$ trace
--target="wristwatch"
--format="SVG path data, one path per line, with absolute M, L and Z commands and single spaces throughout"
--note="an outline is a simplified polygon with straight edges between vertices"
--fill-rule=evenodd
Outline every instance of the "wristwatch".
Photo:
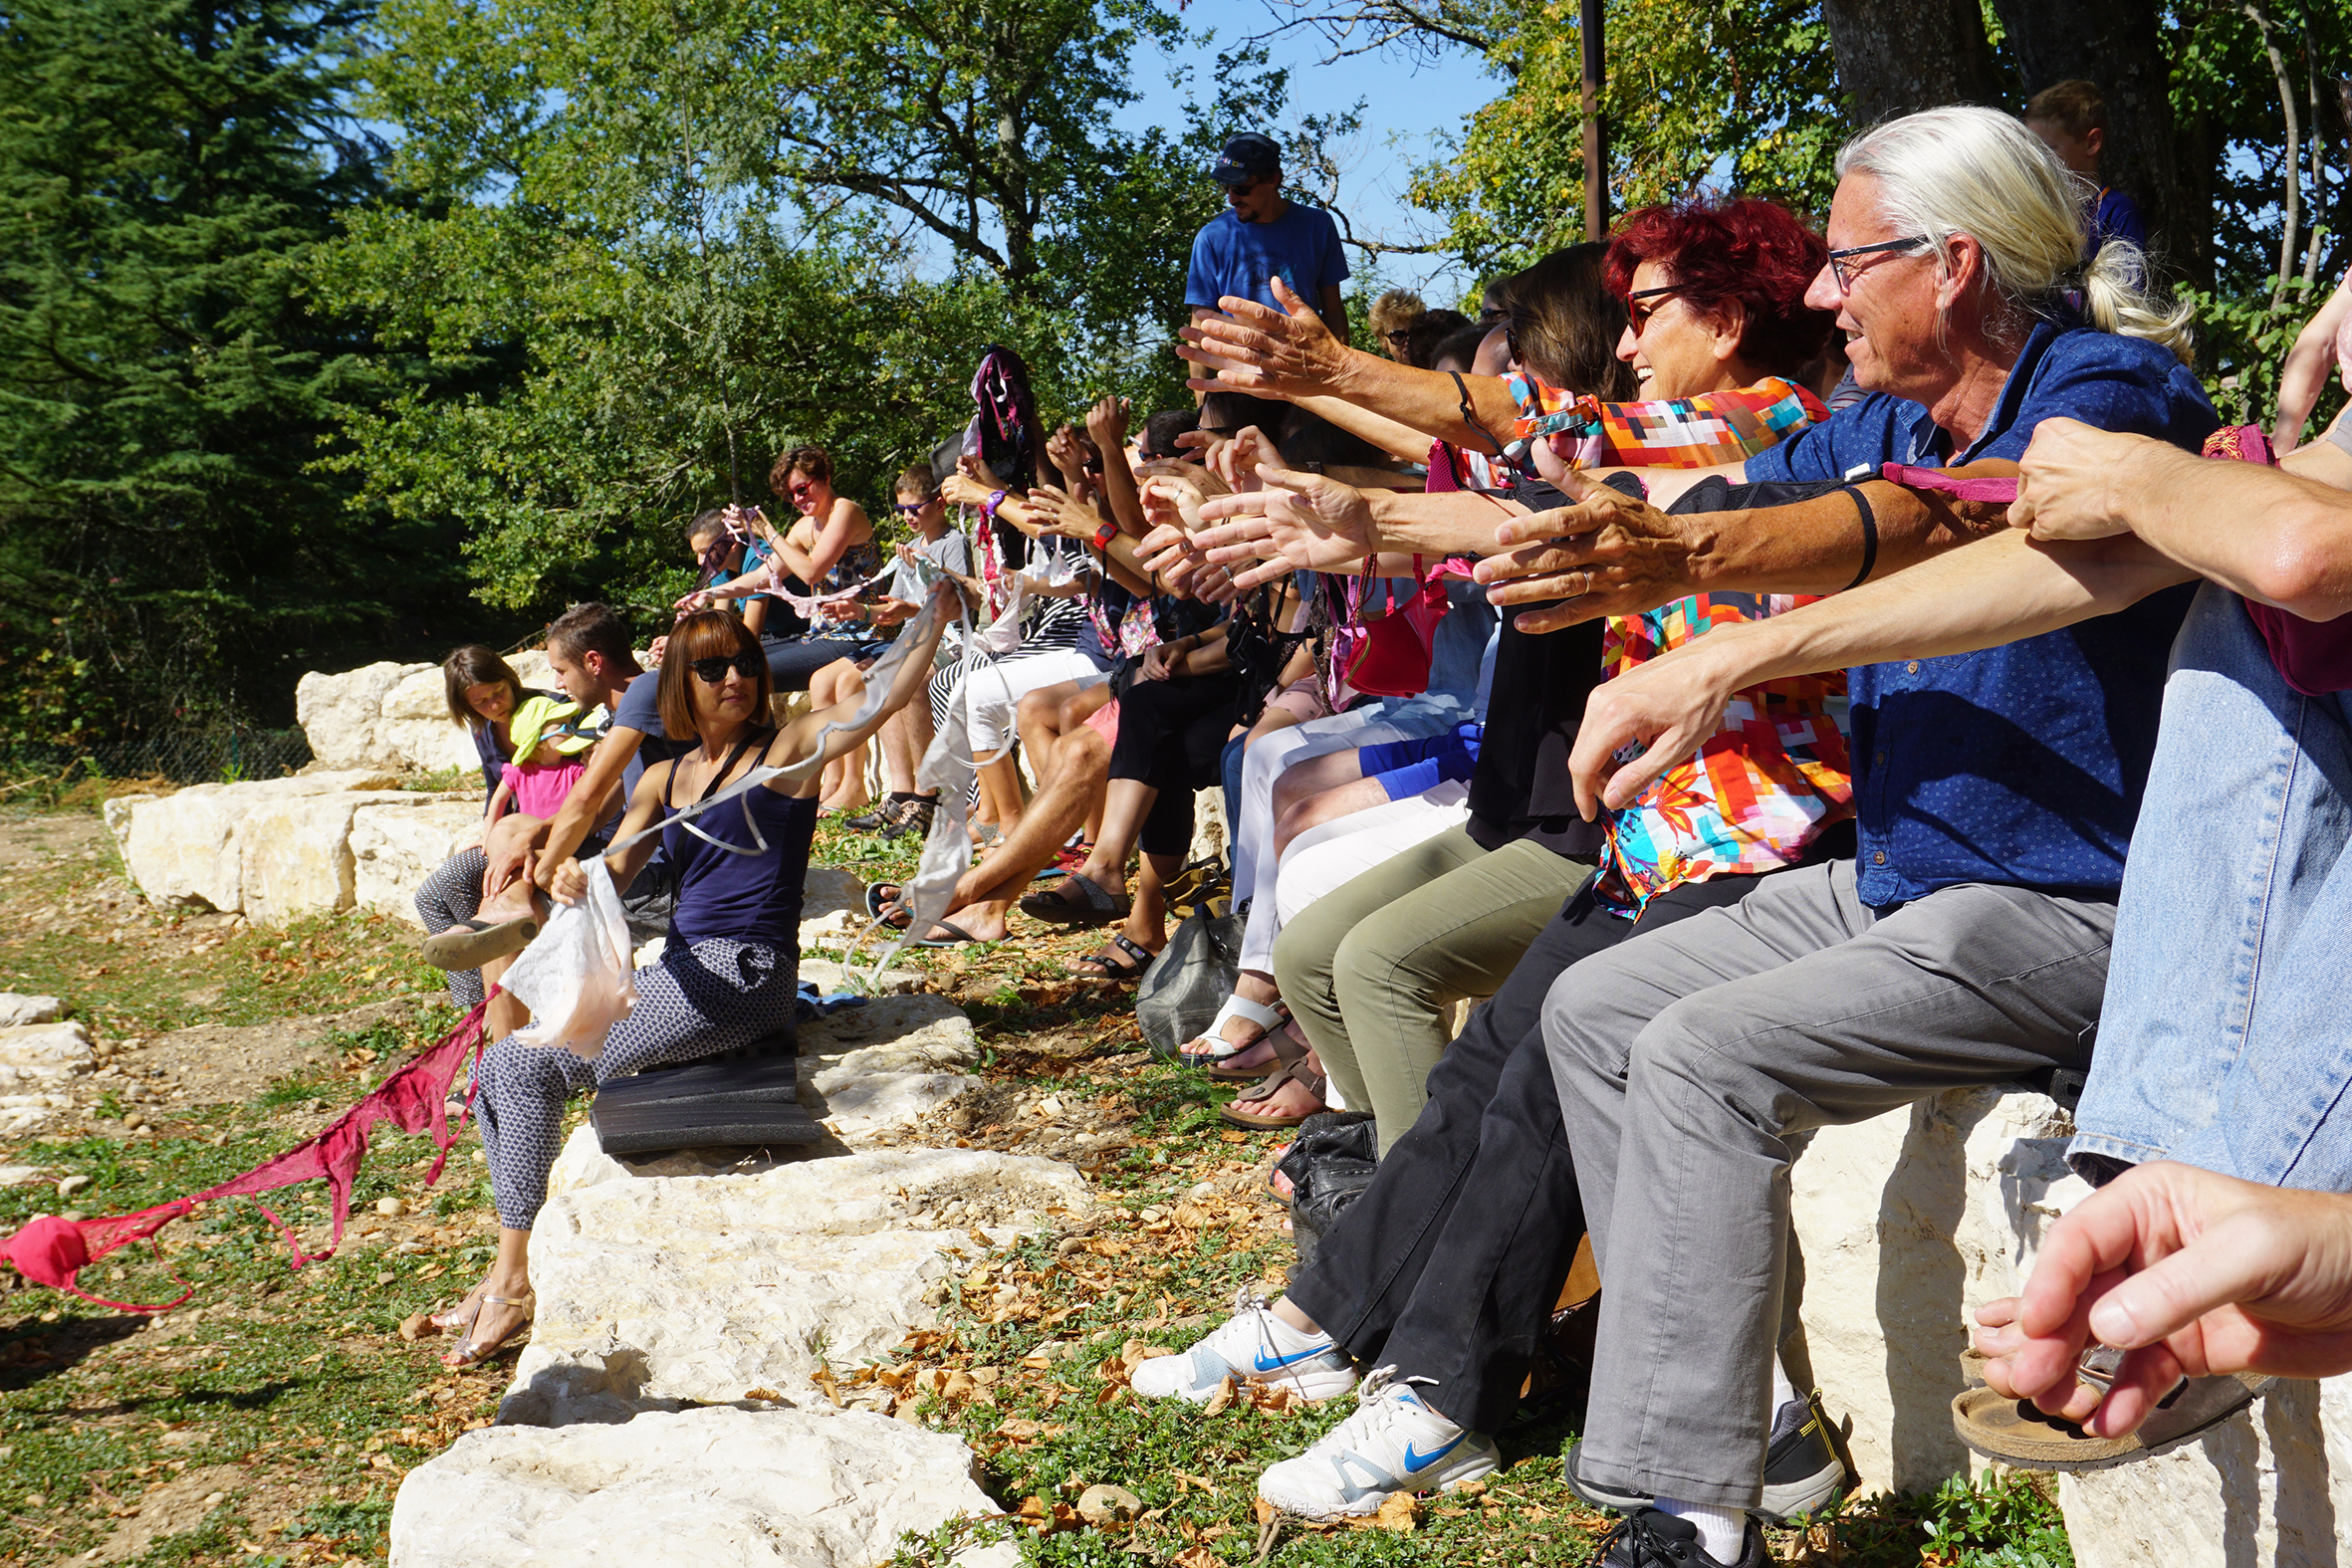
M 1120 531 L 1116 523 L 1111 521 L 1104 521 L 1098 528 L 1093 538 L 1094 548 L 1107 552 L 1110 541 L 1117 537 Z

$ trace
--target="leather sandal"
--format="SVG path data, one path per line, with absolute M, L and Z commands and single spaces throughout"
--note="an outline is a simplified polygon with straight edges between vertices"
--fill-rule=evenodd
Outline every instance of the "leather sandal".
M 2277 1379 L 2253 1374 L 2184 1379 L 2134 1433 L 2115 1439 L 2096 1438 L 2071 1422 L 2042 1413 L 2030 1401 L 2007 1399 L 1989 1387 L 1972 1388 L 1953 1398 L 1952 1409 L 1955 1433 L 1972 1452 L 2021 1469 L 2061 1471 L 2095 1470 L 2127 1463 L 2197 1439 L 2264 1394 Z M 2106 1386 L 2094 1371 L 2086 1371 L 2083 1377 L 2095 1387 Z
M 1310 1048 L 1294 1036 L 1287 1020 L 1283 1025 L 1266 1031 L 1234 1053 L 1240 1056 L 1261 1043 L 1269 1046 L 1275 1053 L 1274 1069 L 1286 1068 L 1305 1057 Z M 1226 1082 L 1255 1081 L 1263 1078 L 1269 1070 L 1264 1061 L 1244 1068 L 1230 1065 L 1231 1057 L 1207 1068 L 1204 1075 L 1214 1081 Z
M 494 923 L 469 918 L 443 932 L 424 938 L 419 950 L 424 962 L 445 971 L 459 972 L 477 970 L 485 963 L 523 951 L 537 935 L 541 927 L 540 919 L 535 915 Z
M 1185 1064 L 1209 1069 L 1214 1077 L 1222 1063 L 1262 1042 L 1270 1032 L 1279 1030 L 1290 1021 L 1290 1013 L 1279 998 L 1273 1005 L 1255 1003 L 1239 996 L 1230 994 L 1204 1031 L 1178 1046 L 1177 1059 Z M 1235 1044 L 1222 1036 L 1223 1027 L 1234 1017 L 1243 1017 L 1257 1026 L 1258 1032 L 1248 1040 Z M 1284 1056 L 1278 1064 L 1287 1066 L 1290 1058 Z M 1248 1073 L 1254 1079 L 1263 1069 Z
M 1311 1068 L 1302 1053 L 1300 1058 L 1290 1063 L 1247 1092 L 1220 1108 L 1219 1117 L 1231 1124 L 1251 1130 L 1284 1130 L 1294 1128 L 1310 1116 L 1326 1109 L 1324 1098 L 1327 1087 L 1327 1076 Z M 1293 1081 L 1303 1084 L 1315 1102 L 1313 1108 L 1294 1115 L 1260 1113 L 1249 1109 L 1254 1105 L 1270 1102 L 1285 1084 Z
M 1090 964 L 1096 967 L 1093 971 L 1077 970 L 1082 978 L 1117 984 L 1137 982 L 1150 967 L 1157 956 L 1120 933 L 1111 933 L 1104 950 L 1072 960 L 1072 967 Z
M 1024 895 L 1018 905 L 1025 914 L 1049 923 L 1079 929 L 1101 927 L 1126 918 L 1129 912 L 1129 901 L 1114 897 L 1083 876 L 1072 874 L 1062 877 L 1051 887 Z

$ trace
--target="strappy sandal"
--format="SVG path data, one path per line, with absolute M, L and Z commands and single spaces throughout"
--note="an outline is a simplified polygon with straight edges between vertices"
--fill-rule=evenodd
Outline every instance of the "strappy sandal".
M 1093 972 L 1079 970 L 1080 977 L 1116 984 L 1132 983 L 1139 980 L 1157 956 L 1119 933 L 1111 933 L 1105 949 L 1072 961 L 1072 969 L 1089 964 L 1096 966 Z M 1124 954 L 1130 962 L 1122 965 L 1114 961 L 1118 954 Z
M 1955 1433 L 1971 1451 L 2018 1468 L 2057 1471 L 2097 1470 L 2131 1462 L 2197 1439 L 2267 1392 L 2276 1379 L 2253 1374 L 2184 1379 L 2135 1432 L 2117 1439 L 2099 1439 L 2070 1422 L 2042 1413 L 2030 1401 L 2006 1399 L 1989 1386 L 1971 1389 L 1955 1397 L 1951 1406 Z M 2109 1386 L 2094 1367 L 2086 1367 L 2080 1375 L 2095 1387 Z
M 1177 1059 L 1185 1064 L 1210 1069 L 1214 1076 L 1217 1068 L 1232 1057 L 1252 1049 L 1289 1022 L 1291 1014 L 1279 999 L 1272 1005 L 1254 1003 L 1237 995 L 1230 995 L 1208 1026 L 1199 1034 L 1178 1046 Z M 1226 1040 L 1221 1033 L 1226 1023 L 1239 1016 L 1256 1025 L 1258 1032 L 1249 1039 L 1238 1043 Z M 1291 1057 L 1283 1057 L 1278 1065 L 1288 1065 Z M 1263 1068 L 1248 1074 L 1257 1077 Z
M 1326 1109 L 1327 1076 L 1310 1068 L 1302 1052 L 1299 1059 L 1293 1061 L 1249 1091 L 1219 1109 L 1220 1118 L 1229 1123 L 1250 1130 L 1286 1130 L 1294 1128 L 1309 1117 Z M 1303 1084 L 1315 1103 L 1312 1109 L 1294 1114 L 1265 1114 L 1249 1110 L 1249 1106 L 1271 1102 L 1285 1084 L 1294 1081 Z
M 1129 901 L 1113 897 L 1083 876 L 1073 874 L 1059 879 L 1054 886 L 1024 895 L 1019 906 L 1024 913 L 1043 921 L 1075 929 L 1098 928 L 1126 918 L 1129 912 Z
M 1274 1050 L 1275 1058 L 1271 1065 L 1262 1061 L 1245 1067 L 1230 1064 L 1230 1060 L 1206 1068 L 1203 1075 L 1216 1082 L 1259 1082 L 1272 1070 L 1280 1070 L 1303 1059 L 1310 1048 L 1295 1036 L 1290 1023 L 1268 1031 L 1235 1054 L 1244 1054 L 1261 1043 Z
M 535 1290 L 519 1298 L 507 1298 L 485 1290 L 477 1300 L 474 1309 L 465 1319 L 466 1338 L 443 1363 L 454 1371 L 481 1363 L 513 1344 L 516 1335 L 535 1321 Z M 474 1339 L 474 1328 L 483 1306 L 489 1304 L 523 1308 L 521 1321 L 495 1341 L 485 1344 Z
M 424 938 L 419 950 L 424 962 L 445 971 L 460 972 L 480 969 L 483 964 L 523 951 L 538 934 L 541 924 L 536 914 L 494 923 L 469 918 L 443 932 Z
M 426 1320 L 434 1327 L 447 1333 L 468 1328 L 479 1310 L 479 1293 L 485 1287 L 477 1286 L 446 1312 L 430 1314 Z

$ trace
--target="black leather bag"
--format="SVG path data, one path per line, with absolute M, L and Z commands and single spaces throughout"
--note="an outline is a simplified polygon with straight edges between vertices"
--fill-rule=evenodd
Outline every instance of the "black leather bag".
M 1204 908 L 1183 920 L 1140 981 L 1136 1008 L 1138 1024 L 1149 1048 L 1160 1058 L 1174 1060 L 1181 1044 L 1200 1035 L 1210 1024 L 1238 982 L 1244 918 L 1231 913 L 1216 916 Z
M 1374 1119 L 1361 1112 L 1322 1112 L 1300 1122 L 1290 1148 L 1276 1168 L 1293 1183 L 1291 1206 L 1294 1237 L 1301 1267 L 1311 1264 L 1320 1238 L 1342 1212 L 1367 1189 L 1377 1172 L 1377 1137 Z

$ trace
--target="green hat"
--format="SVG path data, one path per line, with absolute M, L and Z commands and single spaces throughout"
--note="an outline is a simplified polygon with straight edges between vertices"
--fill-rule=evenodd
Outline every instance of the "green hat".
M 574 758 L 594 745 L 594 736 L 561 732 L 559 728 L 579 718 L 582 711 L 578 703 L 544 696 L 534 696 L 525 700 L 516 710 L 509 724 L 514 756 L 521 758 L 530 755 L 552 731 L 559 731 L 552 737 L 561 755 Z

